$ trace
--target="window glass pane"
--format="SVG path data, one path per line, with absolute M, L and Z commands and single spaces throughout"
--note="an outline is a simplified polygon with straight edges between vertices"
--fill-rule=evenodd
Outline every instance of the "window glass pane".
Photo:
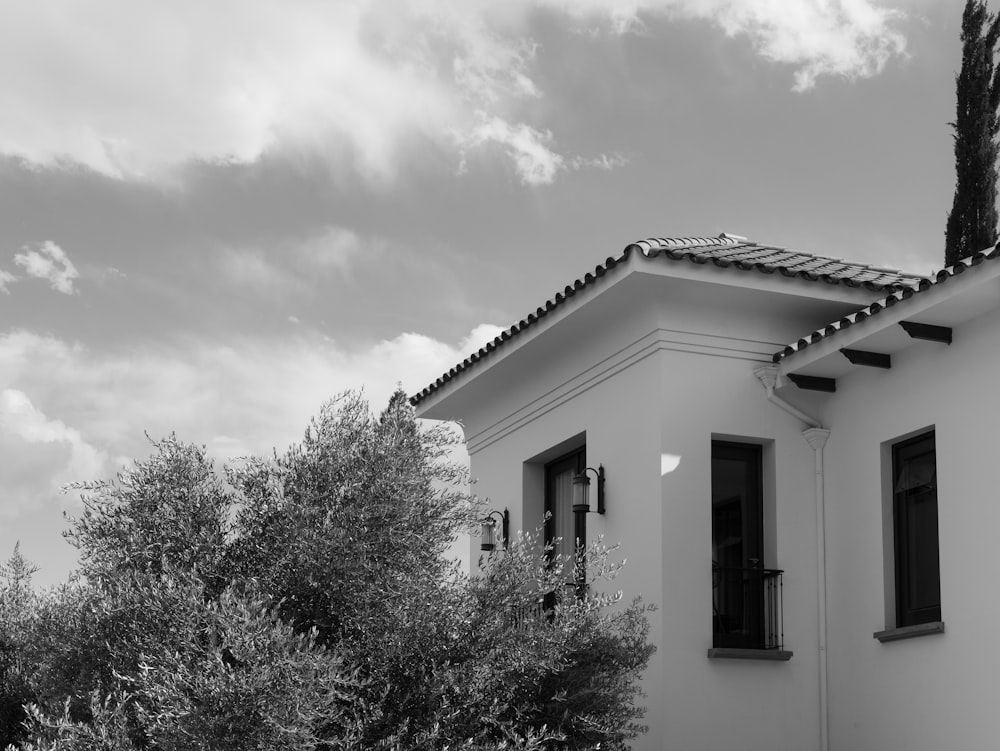
M 711 469 L 713 596 L 713 644 L 718 647 L 763 648 L 763 624 L 762 525 L 761 448 L 756 445 L 713 441 Z
M 575 551 L 575 518 L 572 510 L 573 500 L 573 477 L 585 468 L 585 449 L 581 449 L 545 465 L 545 510 L 550 516 L 545 528 L 546 543 L 554 543 L 553 553 L 573 559 Z
M 575 548 L 574 529 L 574 521 L 572 509 L 573 499 L 573 490 L 572 479 L 576 472 L 574 468 L 569 468 L 554 475 L 553 480 L 553 512 L 555 523 L 555 536 L 561 538 L 557 545 L 556 553 L 572 557 Z
M 931 432 L 896 445 L 893 452 L 893 478 L 897 611 L 896 626 L 904 626 L 940 620 L 940 577 L 936 474 L 935 434 Z
M 909 607 L 913 610 L 931 607 L 940 604 L 940 594 L 937 507 L 935 493 L 927 491 L 908 497 L 907 522 L 907 547 L 909 576 L 907 584 L 909 588 Z
M 718 566 L 730 568 L 752 567 L 762 562 L 762 499 L 760 483 L 760 447 L 748 444 L 731 444 L 719 442 L 713 445 L 711 470 L 712 480 L 712 530 L 713 560 Z
M 895 486 L 895 492 L 924 489 L 934 485 L 936 481 L 936 465 L 934 453 L 928 452 L 907 460 L 902 463 L 898 470 Z

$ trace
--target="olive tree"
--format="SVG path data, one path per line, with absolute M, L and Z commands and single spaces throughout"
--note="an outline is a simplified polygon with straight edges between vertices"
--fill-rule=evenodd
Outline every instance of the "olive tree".
M 443 555 L 456 535 L 471 529 L 483 511 L 469 493 L 465 469 L 448 460 L 456 439 L 446 427 L 419 425 L 401 391 L 376 416 L 361 396 L 350 392 L 323 407 L 298 444 L 271 457 L 243 459 L 217 469 L 202 448 L 170 438 L 153 443 L 153 455 L 111 481 L 82 484 L 84 508 L 68 537 L 80 550 L 80 578 L 35 607 L 35 623 L 61 617 L 61 646 L 34 632 L 35 657 L 23 749 L 408 749 L 620 749 L 643 728 L 638 679 L 651 654 L 643 603 L 625 604 L 605 586 L 580 599 L 564 583 L 575 562 L 554 557 L 530 534 L 483 561 L 482 573 L 470 578 Z M 591 581 L 611 580 L 617 569 L 609 551 L 596 545 L 586 552 Z

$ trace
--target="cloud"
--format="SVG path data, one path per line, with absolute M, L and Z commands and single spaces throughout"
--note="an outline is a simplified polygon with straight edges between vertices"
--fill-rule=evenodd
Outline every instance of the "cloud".
M 457 363 L 461 359 L 470 354 L 476 352 L 490 342 L 491 342 L 505 330 L 503 327 L 491 324 L 481 324 L 473 328 L 468 336 L 461 341 L 456 349 L 456 354 L 462 356 L 454 361 Z M 456 363 L 451 363 L 449 368 Z
M 329 226 L 291 245 L 289 252 L 294 258 L 293 263 L 312 272 L 328 273 L 332 272 L 344 276 L 349 273 L 351 261 L 358 255 L 364 252 L 380 252 L 386 244 L 381 239 L 373 237 L 363 239 L 353 230 L 337 226 Z
M 352 230 L 338 226 L 327 226 L 308 235 L 270 244 L 266 247 L 242 247 L 226 246 L 218 249 L 215 259 L 217 267 L 223 278 L 236 285 L 253 289 L 267 296 L 280 298 L 316 294 L 316 279 L 338 278 L 351 281 L 352 263 L 360 254 L 382 254 L 387 246 L 385 241 L 377 236 L 362 237 Z
M 664 16 L 676 19 L 695 19 L 709 22 L 731 37 L 747 37 L 762 58 L 794 67 L 795 91 L 811 89 L 820 77 L 829 76 L 851 79 L 873 76 L 881 72 L 889 60 L 906 53 L 906 39 L 899 27 L 905 16 L 899 9 L 885 7 L 881 0 L 796 0 L 790 3 L 779 0 L 624 0 L 542 0 L 543 4 L 582 21 L 603 22 L 612 32 L 625 33 L 643 28 L 645 17 Z
M 22 267 L 28 275 L 49 281 L 53 289 L 68 295 L 73 294 L 73 282 L 79 275 L 75 267 L 68 257 L 63 249 L 53 242 L 46 241 L 34 247 L 25 246 L 22 251 L 14 256 L 15 264 Z
M 219 459 L 250 453 L 265 454 L 299 440 L 308 421 L 321 404 L 343 390 L 363 388 L 375 410 L 384 405 L 399 382 L 408 393 L 415 393 L 500 332 L 500 328 L 483 324 L 455 345 L 413 332 L 349 349 L 312 332 L 296 333 L 273 340 L 242 339 L 225 342 L 203 339 L 191 339 L 119 352 L 102 352 L 53 337 L 18 330 L 0 336 L 0 373 L 4 374 L 0 399 L 0 450 L 4 451 L 0 483 L 7 497 L 22 499 L 10 507 L 20 509 L 64 482 L 104 477 L 118 465 L 110 457 L 145 457 L 149 449 L 143 432 L 159 438 L 175 430 L 181 440 L 206 444 Z
M 79 479 L 87 479 L 106 474 L 110 468 L 107 454 L 86 441 L 78 430 L 57 419 L 51 419 L 36 408 L 24 391 L 8 388 L 0 390 L 0 449 L 3 453 L 4 462 L 0 463 L 0 485 L 4 490 L 4 503 L 0 505 L 0 516 L 14 516 L 21 510 L 49 502 L 56 498 L 63 484 Z
M 8 285 L 16 281 L 17 277 L 1 269 L 0 270 L 0 291 L 9 295 Z
M 628 157 L 618 153 L 606 154 L 602 153 L 595 157 L 575 157 L 569 161 L 569 167 L 575 170 L 589 168 L 593 168 L 608 171 L 627 165 L 630 161 Z
M 812 89 L 820 76 L 834 76 L 852 79 L 872 76 L 880 73 L 892 57 L 905 54 L 907 40 L 892 26 L 902 18 L 901 12 L 880 8 L 866 0 L 813 0 L 788 3 L 772 2 L 768 0 L 684 0 L 684 11 L 713 21 L 729 35 L 749 37 L 760 55 L 776 62 L 792 65 L 795 69 L 795 91 Z
M 57 164 L 65 157 L 112 177 L 159 177 L 165 168 L 190 160 L 253 162 L 268 150 L 280 148 L 317 150 L 337 159 L 343 145 L 365 170 L 374 174 L 392 173 L 396 142 L 410 129 L 433 131 L 454 118 L 454 99 L 430 68 L 421 34 L 402 47 L 385 46 L 391 40 L 365 3 L 309 1 L 291 4 L 258 0 L 223 0 L 209 5 L 190 0 L 165 5 L 147 0 L 124 3 L 113 0 L 96 0 L 87 10 L 72 0 L 56 0 L 41 7 L 4 5 L 0 11 L 0 59 L 7 67 L 0 74 L 0 104 L 19 110 L 0 130 L 2 149 L 41 164 Z M 389 18 L 389 33 L 406 22 Z
M 266 0 L 237 0 L 157 2 L 150 0 L 50 0 L 44 3 L 0 3 L 0 109 L 7 114 L 0 123 L 0 151 L 40 165 L 61 166 L 72 162 L 121 179 L 168 179 L 178 166 L 193 161 L 251 163 L 270 153 L 323 158 L 339 175 L 347 168 L 375 181 L 390 181 L 406 163 L 407 149 L 423 138 L 459 154 L 471 144 L 499 144 L 524 183 L 549 183 L 573 155 L 559 152 L 543 121 L 545 92 L 538 82 L 533 22 L 542 8 L 563 22 L 594 28 L 604 35 L 638 30 L 649 17 L 709 21 L 728 35 L 748 38 L 762 57 L 794 68 L 796 89 L 809 89 L 824 75 L 852 78 L 877 74 L 892 57 L 905 53 L 899 13 L 868 0 L 530 0 L 442 2 L 438 0 L 305 0 L 292 4 Z
M 550 131 L 539 131 L 523 123 L 511 125 L 499 117 L 486 117 L 484 113 L 480 113 L 482 121 L 464 140 L 471 147 L 493 142 L 500 145 L 515 164 L 516 171 L 522 183 L 529 185 L 538 185 L 552 183 L 556 175 L 565 165 L 565 158 L 551 150 L 545 145 L 553 139 Z

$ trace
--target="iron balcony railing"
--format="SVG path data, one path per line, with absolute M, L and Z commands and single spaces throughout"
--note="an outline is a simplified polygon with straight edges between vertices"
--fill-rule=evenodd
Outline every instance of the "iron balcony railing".
M 550 618 L 552 614 L 552 603 L 546 603 L 547 597 L 538 600 L 530 604 L 513 608 L 511 612 L 512 616 L 513 625 L 516 630 L 524 630 L 528 628 L 530 622 L 540 620 L 544 618 Z
M 752 649 L 771 649 L 782 650 L 784 645 L 783 622 L 783 570 L 756 568 L 727 568 L 713 565 L 713 646 Z

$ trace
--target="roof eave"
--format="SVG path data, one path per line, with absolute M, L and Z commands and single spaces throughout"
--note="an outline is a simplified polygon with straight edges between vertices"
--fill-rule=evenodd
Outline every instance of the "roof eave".
M 610 257 L 592 272 L 568 285 L 532 313 L 513 325 L 416 394 L 410 397 L 410 404 L 415 407 L 416 417 L 434 419 L 452 419 L 445 404 L 460 389 L 477 377 L 502 363 L 525 345 L 544 333 L 594 297 L 599 279 L 602 290 L 626 277 L 630 271 L 634 271 L 634 262 L 630 264 L 633 253 L 627 249 L 622 255 L 616 258 Z
M 490 343 L 469 356 L 410 398 L 419 415 L 430 414 L 445 397 L 440 392 L 455 392 L 455 379 L 467 382 L 469 369 L 480 372 L 486 364 L 502 360 L 522 342 L 547 329 L 553 315 L 558 319 L 566 310 L 566 304 L 634 256 L 652 260 L 662 256 L 678 264 L 650 264 L 648 271 L 676 278 L 688 278 L 730 285 L 856 304 L 868 303 L 877 293 L 903 288 L 904 284 L 884 284 L 774 265 L 744 262 L 734 258 L 721 258 L 714 255 L 723 246 L 728 254 L 737 254 L 746 249 L 763 248 L 769 252 L 801 257 L 802 254 L 756 243 L 723 234 L 716 238 L 651 239 L 629 244 L 618 257 L 612 257 L 550 299 L 533 313 L 507 329 Z M 887 273 L 899 277 L 894 271 L 865 266 L 851 273 L 883 280 Z M 826 269 L 832 261 L 823 257 L 816 257 Z M 744 275 L 732 275 L 731 267 L 748 272 Z M 911 274 L 908 283 L 916 280 Z
M 853 367 L 841 351 L 855 349 L 891 355 L 915 343 L 898 324 L 912 322 L 952 328 L 997 306 L 996 282 L 1000 279 L 1000 263 L 982 263 L 1000 258 L 1000 253 L 995 249 L 978 255 L 977 259 L 941 271 L 935 281 L 920 291 L 899 291 L 868 306 L 852 316 L 832 323 L 797 342 L 798 351 L 775 353 L 780 375 L 798 374 L 835 378 L 851 371 Z

